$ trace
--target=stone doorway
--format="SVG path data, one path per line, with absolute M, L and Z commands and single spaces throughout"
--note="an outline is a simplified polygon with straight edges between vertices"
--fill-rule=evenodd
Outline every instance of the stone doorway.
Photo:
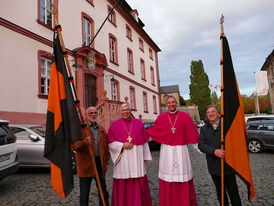
M 96 95 L 96 77 L 94 76 L 89 74 L 85 74 L 85 108 L 87 108 L 91 106 L 96 106 L 98 99 Z

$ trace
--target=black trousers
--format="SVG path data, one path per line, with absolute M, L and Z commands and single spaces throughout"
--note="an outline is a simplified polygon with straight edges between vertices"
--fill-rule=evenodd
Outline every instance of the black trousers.
M 93 178 L 95 180 L 98 191 L 99 202 L 99 206 L 103 206 L 98 186 L 97 182 L 95 177 L 91 178 L 92 177 L 82 177 L 78 178 L 80 179 L 79 186 L 80 184 L 80 206 L 88 206 L 89 199 L 90 187 Z M 106 204 L 106 206 L 109 206 L 109 196 L 108 192 L 106 188 L 106 183 L 105 179 L 102 178 L 102 169 L 100 159 L 99 157 L 96 157 L 95 160 L 99 178 L 101 186 Z
M 229 176 L 225 176 L 224 181 L 224 205 L 226 206 L 230 205 L 228 203 L 228 199 L 227 192 L 229 196 L 232 206 L 241 206 L 241 200 L 239 194 L 238 188 L 235 175 L 231 175 Z M 218 199 L 221 206 L 221 176 L 211 175 L 213 181 L 215 185 L 218 198 Z

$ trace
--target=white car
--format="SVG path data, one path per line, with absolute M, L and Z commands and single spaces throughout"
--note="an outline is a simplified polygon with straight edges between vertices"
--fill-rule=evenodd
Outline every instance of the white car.
M 16 136 L 17 138 L 16 145 L 17 143 L 18 153 L 18 160 L 20 163 L 20 168 L 35 168 L 50 167 L 50 161 L 44 157 L 44 153 L 45 137 L 46 128 L 47 127 L 38 125 L 16 124 L 12 124 L 11 123 L 10 128 Z M 73 165 L 72 165 L 74 173 L 76 173 L 76 165 L 75 154 L 76 153 L 72 152 L 72 161 Z
M 19 166 L 19 162 L 17 160 L 17 151 L 16 138 L 8 126 L 9 122 L 4 120 L 0 120 L 0 180 L 9 175 L 16 172 L 17 171 Z
M 251 116 L 245 117 L 245 121 L 248 122 L 253 121 L 268 120 L 274 120 L 274 115 L 257 115 L 255 116 Z
M 46 128 L 44 126 L 34 125 L 33 125 L 32 125 L 10 124 L 10 127 L 13 132 L 16 136 L 17 140 L 16 142 L 18 150 L 17 155 L 18 153 L 18 160 L 20 164 L 20 168 L 23 167 L 50 167 L 50 161 L 44 157 L 45 132 Z

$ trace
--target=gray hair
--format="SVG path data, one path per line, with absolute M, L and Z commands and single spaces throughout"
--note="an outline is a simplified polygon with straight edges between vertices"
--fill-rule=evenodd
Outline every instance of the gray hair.
M 176 104 L 177 102 L 176 98 L 172 95 L 168 95 L 170 96 L 167 96 L 166 101 L 166 103 L 168 99 L 173 98 L 175 100 Z
M 120 109 L 122 109 L 122 107 L 128 106 L 129 108 L 130 109 L 131 109 L 130 104 L 127 102 L 125 102 L 120 105 Z
M 86 113 L 88 113 L 88 110 L 93 109 L 95 109 L 97 112 L 97 109 L 95 107 L 91 106 L 92 107 L 89 107 L 86 109 Z
M 216 109 L 219 114 L 220 114 L 219 108 L 215 105 L 208 105 L 206 108 L 206 113 L 208 109 L 213 107 L 214 108 Z

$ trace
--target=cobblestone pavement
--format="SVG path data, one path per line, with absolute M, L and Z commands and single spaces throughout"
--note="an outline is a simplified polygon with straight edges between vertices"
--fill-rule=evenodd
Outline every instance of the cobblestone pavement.
M 79 193 L 78 177 L 74 176 L 75 187 L 68 197 L 64 200 L 57 195 L 56 194 L 51 187 L 49 170 L 27 169 L 29 170 L 21 170 L 15 174 L 7 177 L 0 181 L 0 205 L 18 206 L 17 205 L 23 206 L 42 205 L 40 206 L 78 205 Z M 238 184 L 243 205 L 258 206 L 269 206 L 274 205 L 274 152 L 264 152 L 266 153 L 254 154 L 249 154 L 249 155 L 256 195 L 252 203 L 248 203 L 247 196 L 246 187 L 238 178 Z M 194 175 L 194 181 L 197 198 L 197 202 L 199 206 L 211 206 L 218 205 L 217 199 L 213 183 L 208 173 L 205 159 L 205 155 L 198 152 L 191 146 L 189 147 Z M 158 171 L 159 151 L 152 151 L 153 161 L 147 164 L 147 170 L 153 206 L 158 206 L 158 201 L 159 184 L 158 177 Z M 90 198 L 90 205 L 98 205 L 97 190 L 95 183 L 92 183 Z M 112 175 L 113 167 L 111 163 L 106 177 L 107 183 L 107 187 L 111 197 L 112 187 Z

